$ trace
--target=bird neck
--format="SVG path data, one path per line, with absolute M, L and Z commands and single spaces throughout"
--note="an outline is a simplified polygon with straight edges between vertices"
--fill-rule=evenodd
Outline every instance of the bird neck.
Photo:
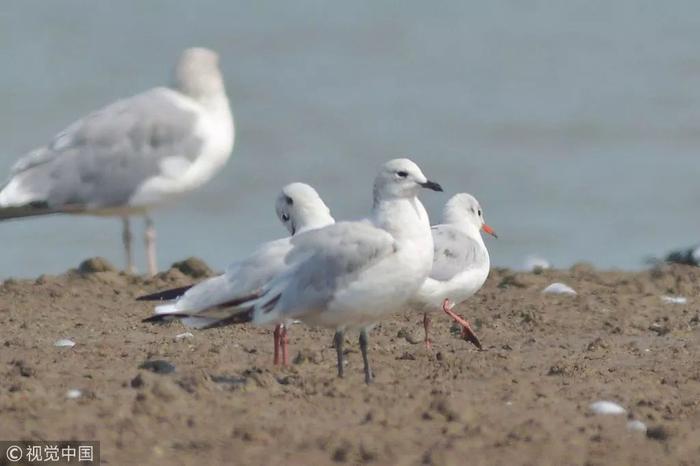
M 327 212 L 310 211 L 306 212 L 295 233 L 296 234 L 324 227 L 331 224 L 335 223 L 334 218 Z
M 423 242 L 427 239 L 432 242 L 428 215 L 423 205 L 417 197 L 409 198 L 395 198 L 375 201 L 372 218 L 372 222 L 378 227 L 383 229 L 389 233 L 399 242 L 406 240 L 413 241 Z

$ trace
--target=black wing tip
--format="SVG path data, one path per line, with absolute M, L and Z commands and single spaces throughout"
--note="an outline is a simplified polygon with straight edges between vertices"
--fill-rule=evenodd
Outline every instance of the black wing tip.
M 180 297 L 187 291 L 195 285 L 188 285 L 186 286 L 180 287 L 166 290 L 146 295 L 141 296 L 136 298 L 136 301 L 168 301 L 173 300 Z
M 160 314 L 158 315 L 154 315 L 147 318 L 142 319 L 141 322 L 144 323 L 157 323 L 165 321 L 165 317 L 169 317 L 169 315 Z

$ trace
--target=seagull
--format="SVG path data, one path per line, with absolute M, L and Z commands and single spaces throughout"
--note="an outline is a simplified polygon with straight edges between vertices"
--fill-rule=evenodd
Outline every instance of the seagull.
M 172 87 L 158 87 L 113 103 L 78 120 L 59 133 L 46 145 L 29 152 L 18 160 L 11 169 L 9 179 L 0 190 L 0 220 L 58 213 L 121 217 L 127 271 L 134 272 L 131 243 L 130 215 L 142 215 L 145 220 L 145 239 L 150 275 L 157 273 L 155 226 L 149 214 L 151 208 L 201 186 L 212 178 L 228 160 L 234 144 L 234 124 L 216 53 L 205 48 L 190 48 L 183 52 L 175 68 Z
M 259 291 L 234 299 L 235 307 L 227 309 L 231 323 L 252 322 L 258 325 L 274 324 L 295 318 L 307 324 L 335 329 L 334 344 L 336 350 L 338 376 L 343 377 L 343 352 L 344 334 L 349 329 L 358 329 L 360 333 L 359 342 L 364 365 L 365 382 L 370 383 L 374 377 L 368 360 L 368 329 L 387 315 L 400 309 L 415 294 L 430 272 L 433 260 L 433 247 L 428 214 L 417 196 L 421 188 L 442 191 L 440 185 L 427 179 L 418 166 L 408 159 L 394 159 L 383 165 L 374 181 L 374 201 L 371 215 L 368 219 L 352 222 L 341 222 L 294 236 L 291 240 L 292 248 L 284 257 L 286 268 L 262 286 Z M 164 309 L 161 315 L 169 315 Z
M 224 274 L 204 281 L 194 286 L 177 288 L 141 297 L 137 300 L 167 300 L 172 302 L 157 306 L 154 315 L 144 321 L 153 322 L 172 317 L 181 318 L 185 325 L 200 329 L 224 326 L 235 322 L 229 319 L 231 315 L 230 309 L 240 297 L 252 294 L 286 267 L 284 257 L 292 248 L 290 237 L 265 243 L 257 248 L 250 256 L 230 265 Z M 335 222 L 328 208 L 315 189 L 307 184 L 297 182 L 286 185 L 276 198 L 275 209 L 277 216 L 292 236 L 329 225 Z M 286 321 L 279 321 L 274 330 L 274 365 L 280 364 L 280 348 L 282 355 L 282 365 L 288 365 L 288 339 Z
M 480 230 L 497 238 L 493 229 L 485 223 L 482 209 L 476 198 L 466 193 L 455 194 L 446 204 L 443 213 L 443 223 L 432 227 L 434 254 L 432 269 L 429 276 L 421 287 L 412 303 L 413 307 L 424 311 L 425 346 L 431 348 L 429 333 L 431 323 L 430 312 L 441 309 L 449 315 L 462 326 L 464 337 L 480 349 L 482 345 L 468 322 L 452 311 L 453 307 L 475 294 L 483 285 L 490 271 L 490 260 L 488 251 L 481 236 Z

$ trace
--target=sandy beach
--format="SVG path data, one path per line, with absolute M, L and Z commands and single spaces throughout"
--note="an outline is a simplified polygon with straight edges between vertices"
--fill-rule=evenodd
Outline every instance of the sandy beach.
M 212 271 L 194 261 L 150 279 L 126 275 L 95 259 L 59 276 L 42 276 L 34 280 L 7 280 L 0 287 L 0 374 L 0 439 L 100 440 L 103 464 L 336 464 L 535 465 L 700 464 L 700 280 L 699 268 L 669 265 L 643 272 L 600 271 L 586 265 L 531 274 L 495 268 L 483 290 L 456 310 L 472 322 L 485 348 L 481 352 L 462 339 L 447 316 L 435 314 L 432 352 L 422 346 L 422 316 L 399 314 L 379 324 L 371 334 L 370 349 L 377 383 L 365 386 L 356 335 L 348 334 L 346 378 L 336 379 L 332 332 L 295 325 L 290 330 L 291 368 L 273 367 L 270 329 L 239 326 L 181 335 L 189 331 L 179 323 L 154 326 L 140 323 L 153 310 L 149 304 L 135 301 L 138 295 L 194 282 Z M 595 415 L 588 406 L 603 399 L 625 407 L 626 415 Z M 543 295 L 542 290 L 555 281 L 576 289 L 577 295 Z M 627 423 L 641 420 L 647 431 L 630 430 Z M 58 339 L 74 340 L 74 347 L 55 347 Z M 160 361 L 153 370 L 138 368 L 146 361 Z M 68 390 L 80 389 L 80 396 L 69 400 Z

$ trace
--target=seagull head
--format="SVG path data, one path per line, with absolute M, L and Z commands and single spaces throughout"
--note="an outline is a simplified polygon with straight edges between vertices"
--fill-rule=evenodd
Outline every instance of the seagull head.
M 442 187 L 438 183 L 428 180 L 419 167 L 413 161 L 403 158 L 391 160 L 385 163 L 381 168 L 375 180 L 374 188 L 375 196 L 375 200 L 393 198 L 408 198 L 415 197 L 421 188 L 426 188 L 435 191 L 442 191 Z
M 331 215 L 330 210 L 320 197 L 316 190 L 307 184 L 296 182 L 284 186 L 276 199 L 275 206 L 277 215 L 280 220 L 292 235 L 306 230 L 318 228 L 334 223 L 334 219 Z
M 446 223 L 453 224 L 466 224 L 478 231 L 482 231 L 491 235 L 497 238 L 495 231 L 490 226 L 485 223 L 483 210 L 478 201 L 474 196 L 466 193 L 460 193 L 453 196 L 446 204 L 444 214 L 444 219 Z
M 197 100 L 205 99 L 212 96 L 216 96 L 225 92 L 223 78 L 219 66 L 219 57 L 217 53 L 212 50 L 200 47 L 193 47 L 183 51 L 175 68 L 174 76 L 175 88 L 181 92 Z

